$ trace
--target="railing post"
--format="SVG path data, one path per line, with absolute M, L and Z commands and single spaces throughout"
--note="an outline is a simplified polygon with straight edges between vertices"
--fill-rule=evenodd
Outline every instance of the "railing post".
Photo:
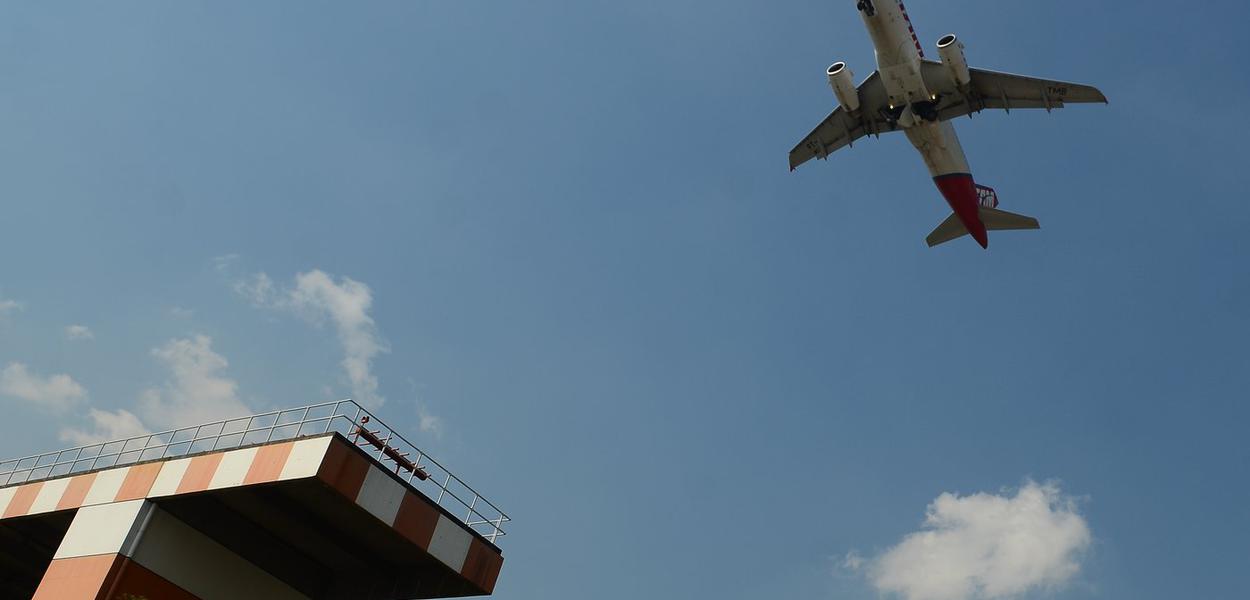
M 362 408 L 358 405 L 353 402 L 353 404 L 356 408 L 352 423 L 355 426 L 360 427 L 364 426 L 360 422 L 361 417 L 360 412 L 361 414 Z
M 500 532 L 501 527 L 503 520 L 504 516 L 500 512 L 500 517 L 494 521 L 494 529 L 490 536 L 489 540 L 494 543 L 496 539 Z
M 446 492 L 447 487 L 449 484 L 451 476 L 450 472 L 447 472 L 444 483 L 440 487 L 440 491 L 438 499 L 436 500 L 436 504 L 440 506 L 443 498 Z
M 71 464 L 70 468 L 70 472 L 72 473 L 74 472 L 74 468 L 81 457 L 83 451 L 86 447 L 80 447 L 77 452 L 74 460 Z
M 385 448 L 389 447 L 394 434 L 393 430 L 388 426 L 383 425 L 387 430 L 387 438 L 384 440 L 382 440 L 382 448 L 377 448 L 378 456 L 378 461 L 382 463 L 384 456 L 385 452 Z

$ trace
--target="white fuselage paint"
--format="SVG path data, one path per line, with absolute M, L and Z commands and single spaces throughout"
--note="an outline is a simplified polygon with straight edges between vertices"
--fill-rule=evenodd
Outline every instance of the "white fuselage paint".
M 932 100 L 933 96 L 926 86 L 921 73 L 922 53 L 903 5 L 897 0 L 872 0 L 874 14 L 870 16 L 866 10 L 859 11 L 874 45 L 878 68 L 892 107 L 904 106 L 898 122 L 911 142 L 921 154 L 932 176 L 960 173 L 970 173 L 968 162 L 952 125 L 948 122 L 933 122 L 925 120 L 914 114 L 911 107 L 913 103 Z

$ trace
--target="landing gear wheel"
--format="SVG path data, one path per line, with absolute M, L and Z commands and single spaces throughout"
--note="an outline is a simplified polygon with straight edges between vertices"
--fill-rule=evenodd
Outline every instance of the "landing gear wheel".
M 925 120 L 931 122 L 935 122 L 939 120 L 939 115 L 937 111 L 937 102 L 919 102 L 913 104 L 912 107 L 913 112 Z

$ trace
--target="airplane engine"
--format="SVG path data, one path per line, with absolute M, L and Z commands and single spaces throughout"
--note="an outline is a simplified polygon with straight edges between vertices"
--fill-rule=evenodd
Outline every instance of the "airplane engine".
M 971 76 L 964 52 L 964 44 L 953 34 L 948 34 L 938 41 L 937 46 L 942 63 L 958 87 L 963 88 L 971 82 Z
M 857 88 L 853 80 L 853 74 L 845 62 L 839 61 L 830 66 L 827 72 L 829 83 L 842 108 L 850 112 L 858 111 L 860 104 Z

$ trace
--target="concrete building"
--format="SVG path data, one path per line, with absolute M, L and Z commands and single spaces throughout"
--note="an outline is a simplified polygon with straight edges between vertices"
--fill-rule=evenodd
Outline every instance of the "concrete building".
M 240 600 L 244 599 L 387 600 L 483 595 L 492 593 L 504 559 L 497 543 L 508 517 L 465 483 L 353 402 L 341 401 L 231 420 L 45 454 L 0 463 L 0 600 Z

